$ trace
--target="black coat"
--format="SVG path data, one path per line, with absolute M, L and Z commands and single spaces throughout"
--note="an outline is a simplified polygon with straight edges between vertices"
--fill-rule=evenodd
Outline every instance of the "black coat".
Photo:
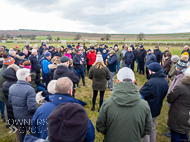
M 157 62 L 160 63 L 162 60 L 162 52 L 158 49 L 156 50 L 154 50 L 154 54 L 156 57 Z
M 74 83 L 76 84 L 79 83 L 79 79 L 75 74 L 73 71 L 69 70 L 69 68 L 63 65 L 59 65 L 58 67 L 57 65 L 57 68 L 54 72 L 53 80 L 54 78 L 56 80 L 62 77 L 66 77 L 70 78 L 73 82 Z
M 7 100 L 8 100 L 9 94 L 9 90 L 10 86 L 16 83 L 17 81 L 16 73 L 16 69 L 20 68 L 19 67 L 15 68 L 17 67 L 13 68 L 15 67 L 10 67 L 4 71 L 2 75 L 6 80 L 3 84 L 2 86 L 3 92 Z M 15 124 L 14 123 L 14 119 L 15 121 L 13 110 L 12 105 L 7 101 L 6 107 L 7 105 L 7 111 L 8 115 L 9 125 Z M 15 66 L 17 65 L 12 65 Z
M 34 72 L 36 67 L 39 63 L 38 62 L 38 58 L 32 54 L 31 54 L 29 58 L 31 65 L 31 72 Z
M 35 69 L 34 73 L 36 74 L 35 82 L 37 86 L 41 86 L 41 81 L 40 77 L 41 79 L 40 72 L 41 66 L 42 65 L 38 64 Z
M 76 69 L 81 70 L 82 69 L 86 70 L 86 57 L 82 55 L 80 56 L 79 56 L 76 54 L 73 59 L 73 64 L 75 68 Z M 80 64 L 80 61 L 82 61 L 83 64 Z M 83 57 L 84 61 L 80 60 L 82 59 Z
M 140 62 L 144 62 L 144 60 L 146 56 L 147 53 L 145 49 L 140 50 L 142 49 L 140 49 L 138 52 L 138 61 Z

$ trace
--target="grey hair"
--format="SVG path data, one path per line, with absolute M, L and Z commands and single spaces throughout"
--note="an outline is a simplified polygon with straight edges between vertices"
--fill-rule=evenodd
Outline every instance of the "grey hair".
M 13 55 L 15 52 L 12 48 L 9 50 L 9 55 Z
M 38 51 L 36 49 L 32 49 L 32 55 L 35 51 L 36 52 Z
M 73 87 L 73 82 L 67 77 L 63 77 L 58 79 L 55 87 L 56 91 L 56 93 L 62 93 L 60 94 L 68 93 Z
M 188 67 L 184 74 L 186 76 L 190 77 L 190 67 Z
M 185 45 L 184 48 L 188 47 L 188 45 Z
M 27 51 L 28 53 L 28 51 L 29 50 L 25 49 L 24 48 L 23 53 Z
M 38 49 L 38 45 L 36 43 L 33 47 L 34 50 L 36 46 L 37 50 Z
M 16 73 L 17 79 L 20 80 L 26 81 L 26 79 L 30 74 L 30 70 L 26 68 L 21 68 L 23 69 L 19 69 Z

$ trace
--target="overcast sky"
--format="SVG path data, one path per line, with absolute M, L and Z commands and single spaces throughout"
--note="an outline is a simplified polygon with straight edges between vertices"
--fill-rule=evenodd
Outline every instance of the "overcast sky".
M 66 0 L 0 0 L 0 30 L 7 30 L 30 29 L 44 30 L 61 31 L 81 32 L 100 33 L 116 33 L 137 34 L 141 32 L 146 34 L 151 33 L 169 33 L 190 32 L 190 0 L 152 0 L 154 1 L 146 0 L 119 0 L 115 1 L 111 0 Z

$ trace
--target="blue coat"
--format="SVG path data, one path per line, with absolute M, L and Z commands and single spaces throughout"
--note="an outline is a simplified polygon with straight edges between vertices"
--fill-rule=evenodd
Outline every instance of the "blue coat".
M 167 93 L 168 89 L 168 82 L 166 78 L 166 74 L 165 74 L 163 69 L 161 69 L 161 70 L 151 75 L 150 74 L 150 79 L 146 82 L 142 88 L 141 87 L 140 93 L 149 104 L 151 111 L 152 116 L 153 118 L 159 116 L 162 106 L 163 101 Z
M 145 66 L 147 67 L 150 63 L 155 62 L 157 62 L 156 58 L 154 54 L 151 53 L 146 55 L 146 59 Z
M 117 60 L 117 56 L 114 54 L 113 56 L 109 57 L 108 62 L 107 60 L 108 65 L 109 66 L 107 66 L 111 73 L 112 72 L 116 72 Z
M 13 109 L 13 111 L 16 122 L 20 122 L 24 124 L 31 124 L 31 120 L 35 112 L 38 108 L 36 101 L 36 94 L 34 89 L 31 84 L 25 81 L 19 80 L 18 79 L 17 83 L 12 85 L 9 89 L 9 95 L 8 100 L 10 105 L 12 105 Z M 18 89 L 19 88 L 21 89 Z
M 125 58 L 124 56 L 125 62 L 126 64 L 131 65 L 133 62 L 134 56 L 133 52 L 128 52 L 128 50 L 125 54 Z
M 29 58 L 31 65 L 31 72 L 34 72 L 36 67 L 39 63 L 38 62 L 38 58 L 32 54 L 31 54 Z
M 50 76 L 49 71 L 50 69 L 48 67 L 49 64 L 52 64 L 51 61 L 50 61 L 45 58 L 42 62 L 42 74 L 43 78 L 46 77 Z
M 104 65 L 107 58 L 108 54 L 106 51 L 106 53 L 102 53 L 102 55 L 104 63 Z
M 34 115 L 32 121 L 32 130 L 37 137 L 41 138 L 46 139 L 47 135 L 47 128 L 46 122 L 47 124 L 47 119 L 50 114 L 59 104 L 64 103 L 69 103 L 67 102 L 82 104 L 80 105 L 85 106 L 86 104 L 85 102 L 78 100 L 74 98 L 72 98 L 72 96 L 68 94 L 61 94 L 55 93 L 57 94 L 51 95 L 49 97 L 50 102 L 47 102 L 40 106 L 39 108 Z M 95 136 L 94 127 L 92 123 L 89 118 L 89 124 L 87 133 L 85 139 L 86 142 L 93 142 L 95 138 Z

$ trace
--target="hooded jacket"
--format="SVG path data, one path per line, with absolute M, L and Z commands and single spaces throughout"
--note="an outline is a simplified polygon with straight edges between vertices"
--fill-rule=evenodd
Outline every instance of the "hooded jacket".
M 95 61 L 97 56 L 95 51 L 91 52 L 93 51 L 89 51 L 87 55 L 88 63 L 88 65 L 93 65 Z
M 170 92 L 167 97 L 167 101 L 172 104 L 171 105 L 169 110 L 168 119 L 168 125 L 171 129 L 172 130 L 178 133 L 183 134 L 188 134 L 190 131 L 190 126 L 189 122 L 190 116 L 189 118 L 190 106 L 190 85 L 190 77 L 186 76 L 184 76 L 181 80 L 181 84 L 176 86 L 173 90 L 173 91 Z
M 49 71 L 48 65 L 53 63 L 50 62 L 52 61 L 47 60 L 45 57 L 44 60 L 42 62 L 42 73 L 43 79 L 45 77 L 49 77 L 50 76 Z
M 2 86 L 4 95 L 7 101 L 9 97 L 9 90 L 10 86 L 16 83 L 17 82 L 16 71 L 20 68 L 16 65 L 14 64 L 9 66 L 8 67 L 5 71 L 4 71 L 2 75 L 6 80 L 3 84 Z M 8 123 L 10 125 L 14 124 L 14 120 L 15 120 L 12 106 L 8 101 L 6 104 L 7 107 L 8 119 L 9 120 Z
M 54 95 L 50 95 L 49 98 L 50 101 L 45 103 L 40 107 L 39 108 L 34 115 L 32 121 L 32 132 L 34 132 L 34 135 L 40 138 L 46 139 L 47 135 L 47 119 L 50 114 L 59 104 L 64 103 L 68 103 L 68 102 L 81 104 L 83 106 L 88 105 L 85 102 L 78 100 L 74 98 L 69 94 L 63 94 L 55 93 Z M 95 134 L 93 125 L 89 118 L 89 124 L 87 133 L 85 138 L 85 142 L 93 142 L 95 138 Z
M 166 74 L 164 73 L 164 69 L 162 69 L 157 72 L 153 74 L 150 75 L 150 79 L 146 82 L 142 88 L 141 87 L 140 93 L 148 103 L 150 107 L 152 116 L 152 118 L 156 117 L 160 115 L 160 112 L 162 107 L 163 101 L 167 93 L 168 89 L 168 82 L 166 78 Z
M 105 135 L 104 138 L 104 142 L 125 142 L 123 141 L 132 142 L 140 142 L 142 137 L 143 137 L 150 134 L 152 130 L 152 120 L 151 116 L 150 109 L 147 102 L 141 99 L 141 97 L 138 91 L 138 87 L 134 84 L 132 82 L 129 82 L 125 83 L 117 83 L 114 88 L 114 90 L 111 95 L 112 96 L 108 98 L 104 101 L 99 113 L 96 123 L 96 128 L 98 132 L 100 132 Z
M 159 49 L 155 49 L 157 50 L 154 50 L 154 54 L 158 63 L 160 63 L 162 60 L 162 53 Z
M 40 74 L 41 66 L 39 63 L 35 68 L 34 74 L 35 72 L 36 75 L 35 82 L 37 86 L 41 86 L 41 79 L 39 78 L 41 78 Z
M 39 63 L 38 64 L 38 59 L 36 55 L 35 57 L 32 53 L 29 57 L 29 58 L 31 65 L 31 72 L 34 72 L 36 67 Z

